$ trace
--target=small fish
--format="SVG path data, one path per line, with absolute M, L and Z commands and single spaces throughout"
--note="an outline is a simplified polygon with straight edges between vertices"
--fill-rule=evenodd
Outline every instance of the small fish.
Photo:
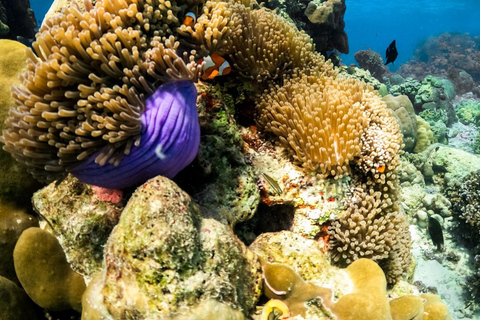
M 384 164 L 382 164 L 377 167 L 377 171 L 380 173 L 383 173 L 385 171 L 386 167 Z
M 386 65 L 389 63 L 393 63 L 396 59 L 398 55 L 398 53 L 396 47 L 396 42 L 394 39 L 393 41 L 388 47 L 386 51 L 386 58 L 387 60 L 385 64 Z
M 263 175 L 270 185 L 278 195 L 281 195 L 283 191 L 282 190 L 280 186 L 276 180 L 270 176 L 265 173 L 263 173 Z
M 442 227 L 439 221 L 433 217 L 429 217 L 429 223 L 428 228 L 429 234 L 433 242 L 433 244 L 437 246 L 437 251 L 443 251 L 444 249 L 444 239 L 443 234 Z
M 195 13 L 191 12 L 187 12 L 185 17 L 183 21 L 183 24 L 192 28 L 193 28 L 194 24 L 195 26 L 196 21 L 196 17 Z
M 229 63 L 222 57 L 218 53 L 214 53 L 211 55 L 209 55 L 199 60 L 198 63 L 199 64 L 205 61 L 203 68 L 202 80 L 213 79 L 217 76 L 228 75 L 231 71 L 231 67 Z

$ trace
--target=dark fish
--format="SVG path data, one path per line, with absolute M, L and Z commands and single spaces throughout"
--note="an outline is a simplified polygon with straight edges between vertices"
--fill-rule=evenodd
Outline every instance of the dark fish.
M 444 249 L 444 239 L 443 234 L 442 227 L 439 221 L 433 217 L 429 217 L 429 223 L 428 228 L 429 234 L 433 242 L 437 247 L 437 251 L 443 251 Z
M 394 39 L 393 41 L 388 47 L 386 51 L 386 58 L 387 60 L 385 64 L 386 65 L 389 63 L 393 63 L 396 59 L 398 55 L 398 53 L 396 47 L 396 42 Z

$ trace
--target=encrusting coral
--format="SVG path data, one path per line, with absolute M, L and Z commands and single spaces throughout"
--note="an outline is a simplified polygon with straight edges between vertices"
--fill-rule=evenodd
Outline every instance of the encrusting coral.
M 13 255 L 16 273 L 22 286 L 33 301 L 41 307 L 51 310 L 68 310 L 73 309 L 79 311 L 82 309 L 81 302 L 82 295 L 86 287 L 83 277 L 72 270 L 66 259 L 65 255 L 61 246 L 57 239 L 51 234 L 39 228 L 33 227 L 24 231 L 20 237 L 15 247 Z

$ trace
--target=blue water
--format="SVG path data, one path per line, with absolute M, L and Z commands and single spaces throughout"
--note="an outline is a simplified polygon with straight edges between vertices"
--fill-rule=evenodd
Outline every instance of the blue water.
M 45 15 L 53 2 L 53 0 L 30 0 L 30 5 L 34 12 L 37 20 L 38 25 L 40 26 L 41 22 L 42 22 Z M 84 0 L 79 0 L 82 1 Z
M 345 30 L 349 38 L 350 54 L 341 56 L 345 64 L 355 63 L 353 55 L 356 51 L 370 49 L 379 52 L 384 58 L 386 49 L 395 38 L 399 55 L 393 66 L 389 64 L 390 70 L 395 71 L 401 64 L 406 62 L 413 54 L 415 48 L 419 42 L 431 36 L 446 32 L 469 32 L 472 36 L 480 35 L 480 0 L 421 0 L 417 1 L 409 0 L 370 0 L 366 1 L 356 0 L 346 0 L 347 9 L 344 19 L 346 25 Z M 36 15 L 37 19 L 41 22 L 53 0 L 31 0 L 30 4 Z
M 446 32 L 469 32 L 472 36 L 480 35 L 480 0 L 421 0 L 417 1 L 407 0 L 370 0 L 366 1 L 354 0 L 346 0 L 347 9 L 344 19 L 346 25 L 345 30 L 349 38 L 350 54 L 340 56 L 345 64 L 355 63 L 353 54 L 360 50 L 371 49 L 380 53 L 385 61 L 385 51 L 389 44 L 395 39 L 397 48 L 399 54 L 395 62 L 395 66 L 389 65 L 391 71 L 396 70 L 400 64 L 405 63 L 412 55 L 417 44 L 430 36 Z

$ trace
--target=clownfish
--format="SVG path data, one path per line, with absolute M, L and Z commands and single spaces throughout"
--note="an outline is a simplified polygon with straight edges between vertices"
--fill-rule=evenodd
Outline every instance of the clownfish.
M 220 76 L 229 74 L 231 71 L 231 67 L 229 63 L 222 57 L 216 53 L 211 54 L 213 55 L 209 55 L 199 60 L 197 63 L 200 64 L 205 61 L 203 68 L 202 80 L 213 79 L 218 75 Z
M 183 24 L 192 28 L 193 28 L 194 24 L 195 26 L 196 20 L 196 15 L 192 12 L 187 12 L 185 17 L 183 21 Z

